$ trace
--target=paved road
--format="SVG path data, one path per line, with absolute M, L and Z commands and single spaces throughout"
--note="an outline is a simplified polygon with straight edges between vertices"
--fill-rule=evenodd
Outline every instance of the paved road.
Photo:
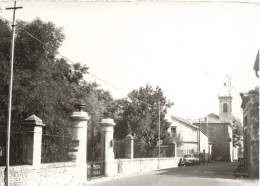
M 108 180 L 99 181 L 97 180 L 91 181 L 86 185 L 95 186 L 259 186 L 259 180 L 248 179 L 242 178 L 238 178 L 234 177 L 233 170 L 237 167 L 238 163 L 217 162 L 215 163 L 210 163 L 206 165 L 192 166 L 183 167 L 161 170 L 129 176 L 123 177 L 119 177 Z

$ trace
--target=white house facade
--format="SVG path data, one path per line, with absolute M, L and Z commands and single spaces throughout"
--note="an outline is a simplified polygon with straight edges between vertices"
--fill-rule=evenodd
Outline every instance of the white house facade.
M 183 142 L 181 146 L 177 148 L 177 155 L 180 157 L 184 155 L 185 154 L 196 153 L 200 152 L 201 153 L 209 154 L 210 148 L 209 150 L 209 145 L 208 138 L 203 132 L 199 130 L 199 127 L 195 126 L 189 121 L 175 116 L 171 116 L 170 120 L 171 124 L 171 126 L 168 130 L 172 135 L 176 135 L 180 137 L 181 138 Z

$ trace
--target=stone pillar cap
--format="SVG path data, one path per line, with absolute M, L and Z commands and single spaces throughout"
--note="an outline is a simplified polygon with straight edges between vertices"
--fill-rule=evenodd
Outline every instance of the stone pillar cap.
M 105 118 L 107 119 L 102 119 L 100 123 L 102 126 L 115 126 L 116 124 L 113 119 L 109 118 Z
M 85 121 L 89 120 L 90 117 L 89 116 L 87 112 L 79 111 L 75 111 L 75 113 L 74 111 L 70 117 L 70 120 L 75 121 L 75 120 L 78 121 Z
M 135 138 L 130 134 L 129 134 L 124 138 L 127 139 L 131 139 L 131 140 Z
M 41 126 L 45 126 L 45 124 L 43 124 L 42 120 L 35 115 L 33 115 L 31 116 L 24 120 L 26 121 L 22 122 L 23 125 L 28 125 Z

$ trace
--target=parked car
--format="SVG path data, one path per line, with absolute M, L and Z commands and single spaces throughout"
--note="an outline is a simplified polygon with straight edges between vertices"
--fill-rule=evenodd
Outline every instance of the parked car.
M 194 153 L 194 156 L 199 159 L 199 160 L 198 164 L 202 164 L 201 163 L 205 164 L 205 159 L 203 155 L 204 154 L 198 153 Z
M 182 158 L 180 158 L 179 161 L 178 166 L 181 167 L 179 166 L 184 166 L 185 164 Z
M 200 164 L 200 158 L 197 156 L 193 154 L 186 154 L 185 156 L 184 154 L 183 161 L 185 166 L 188 165 L 196 165 Z

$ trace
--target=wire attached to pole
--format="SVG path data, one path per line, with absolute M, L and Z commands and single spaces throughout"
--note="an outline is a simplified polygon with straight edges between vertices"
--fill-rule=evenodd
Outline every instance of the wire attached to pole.
M 124 94 L 128 97 L 130 98 L 138 101 L 149 106 L 154 107 L 154 106 L 146 102 L 132 96 L 127 95 L 127 93 L 126 93 L 118 88 L 117 88 L 104 80 L 101 78 L 90 72 L 87 72 L 87 74 L 89 74 L 95 78 L 109 86 L 118 91 Z M 45 47 L 46 47 L 48 51 L 49 47 L 47 47 L 45 43 L 36 37 L 35 36 L 24 29 L 22 28 L 18 28 L 21 30 L 22 30 L 31 37 L 38 41 L 40 43 Z M 63 55 L 59 52 L 57 51 L 56 53 L 63 58 L 72 64 L 76 64 L 75 62 Z M 0 17 L 0 18 L 6 21 L 11 24 L 13 24 L 8 20 L 6 19 L 1 16 Z
M 10 74 L 9 92 L 8 111 L 8 115 L 7 132 L 6 151 L 6 172 L 5 185 L 8 186 L 9 184 L 9 170 L 10 152 L 10 141 L 11 123 L 11 116 L 12 100 L 12 96 L 13 78 L 13 72 L 14 54 L 14 48 L 15 42 L 14 44 L 15 38 L 15 15 L 16 9 L 20 9 L 23 7 L 16 7 L 16 1 L 14 1 L 14 7 L 6 8 L 8 10 L 13 10 L 13 21 L 11 27 L 12 25 L 12 32 L 11 51 L 11 56 L 10 67 L 11 65 Z

